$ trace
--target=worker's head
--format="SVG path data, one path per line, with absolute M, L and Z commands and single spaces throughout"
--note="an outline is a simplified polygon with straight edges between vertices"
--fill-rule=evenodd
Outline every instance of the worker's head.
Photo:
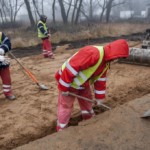
M 40 20 L 45 23 L 47 20 L 47 16 L 44 15 L 40 15 Z
M 117 41 L 111 42 L 112 43 L 106 45 L 105 47 L 104 45 L 104 57 L 105 61 L 111 61 L 121 58 L 127 58 L 129 54 L 129 48 L 127 43 L 126 40 L 122 39 L 118 40 L 115 40 Z

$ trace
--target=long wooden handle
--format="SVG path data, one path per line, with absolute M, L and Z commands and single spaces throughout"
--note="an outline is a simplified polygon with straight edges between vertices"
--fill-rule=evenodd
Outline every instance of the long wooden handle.
M 20 61 L 14 56 L 16 55 L 13 55 L 13 53 L 9 51 L 9 53 L 18 63 L 25 71 L 28 76 L 29 77 L 38 85 L 39 85 L 38 81 L 32 73 L 22 65 Z
M 88 98 L 75 94 L 71 92 L 68 92 L 68 94 L 72 96 L 77 97 L 90 102 L 95 104 L 97 102 L 94 100 L 92 100 Z M 99 104 L 102 106 L 110 110 L 111 108 L 107 106 L 104 104 Z

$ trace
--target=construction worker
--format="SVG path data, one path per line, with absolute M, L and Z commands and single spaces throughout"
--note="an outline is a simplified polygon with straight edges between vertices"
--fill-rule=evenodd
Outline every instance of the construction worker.
M 38 37 L 42 39 L 42 44 L 43 54 L 44 58 L 49 58 L 54 59 L 54 56 L 52 50 L 52 46 L 50 40 L 50 38 L 51 36 L 46 24 L 47 18 L 45 15 L 41 15 L 40 18 L 40 19 L 37 25 L 38 29 Z
M 8 57 L 5 56 L 6 53 L 10 50 L 11 50 L 11 43 L 8 37 L 2 32 L 0 32 L 0 75 L 2 80 L 3 92 L 5 96 L 8 100 L 14 100 L 16 97 L 12 94 L 11 85 L 11 80 L 9 68 L 10 61 Z
M 57 72 L 55 75 L 55 77 L 58 83 L 59 94 L 58 99 L 57 122 L 56 131 L 60 131 L 67 127 L 70 119 L 74 101 L 75 97 L 69 95 L 68 93 L 70 92 L 80 96 L 85 97 L 89 99 L 92 99 L 92 93 L 91 95 L 90 85 L 94 83 L 94 89 L 96 105 L 100 106 L 104 101 L 105 100 L 106 86 L 106 75 L 107 71 L 110 67 L 110 62 L 119 58 L 124 58 L 128 57 L 129 50 L 127 42 L 123 39 L 119 39 L 103 47 L 101 46 L 86 46 L 82 48 L 75 54 L 67 60 Z M 78 98 L 78 101 L 81 111 L 82 118 L 85 120 L 90 118 L 94 116 L 94 112 L 92 108 L 92 103 Z

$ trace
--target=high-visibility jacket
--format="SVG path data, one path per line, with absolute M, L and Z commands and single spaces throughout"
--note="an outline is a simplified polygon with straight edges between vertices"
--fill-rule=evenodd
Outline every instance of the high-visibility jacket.
M 9 38 L 2 32 L 0 32 L 0 48 L 2 48 L 5 52 L 5 53 L 9 51 L 11 48 L 11 44 Z
M 95 65 L 88 68 L 84 70 L 78 72 L 78 73 L 73 70 L 71 66 L 69 65 L 69 61 L 70 59 L 67 60 L 62 66 L 62 72 L 65 67 L 66 67 L 71 71 L 72 71 L 73 74 L 73 71 L 75 75 L 76 73 L 76 76 L 70 86 L 76 89 L 83 89 L 83 87 L 79 87 L 83 84 L 89 79 L 89 77 L 90 79 L 90 83 L 94 83 L 95 80 L 101 77 L 106 70 L 107 70 L 109 65 L 107 63 L 107 66 L 105 68 L 102 73 L 94 77 L 95 78 L 90 78 L 91 77 L 92 74 L 94 73 L 101 63 L 104 55 L 104 51 L 102 46 L 94 46 L 99 50 L 100 56 L 100 57 L 98 61 Z M 60 82 L 62 81 L 60 78 Z M 63 85 L 63 82 L 62 83 Z
M 2 48 L 3 49 L 5 53 L 9 51 L 10 49 L 11 51 L 11 43 L 8 37 L 2 32 L 0 32 L 0 48 Z M 6 65 L 1 62 L 0 63 L 0 68 L 4 68 L 9 66 L 10 65 Z
M 108 69 L 108 65 L 109 61 L 122 57 L 127 57 L 128 55 L 129 49 L 128 51 L 128 46 L 125 40 L 118 40 L 116 41 L 111 43 L 103 47 L 91 46 L 86 46 L 81 49 L 66 62 L 62 67 L 56 74 L 55 77 L 58 82 L 58 88 L 63 91 L 69 91 L 71 87 L 80 90 L 84 89 L 92 83 L 94 83 L 94 87 L 95 97 L 96 98 L 100 99 L 105 98 L 106 84 L 106 73 Z
M 48 37 L 47 33 L 48 35 L 48 29 L 46 23 L 45 23 L 40 20 L 37 25 L 38 29 L 38 37 L 40 38 L 44 38 Z

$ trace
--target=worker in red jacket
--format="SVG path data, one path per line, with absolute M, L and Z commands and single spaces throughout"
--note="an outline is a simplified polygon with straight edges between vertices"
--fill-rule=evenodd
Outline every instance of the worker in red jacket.
M 50 39 L 51 36 L 48 29 L 46 24 L 47 18 L 45 15 L 42 15 L 41 14 L 40 19 L 37 25 L 38 31 L 38 37 L 42 39 L 42 44 L 43 54 L 44 58 L 49 58 L 54 59 L 54 55 L 52 51 L 52 47 Z
M 0 32 L 0 74 L 2 81 L 3 90 L 5 97 L 9 100 L 14 100 L 16 98 L 13 94 L 11 88 L 11 80 L 9 68 L 10 61 L 8 57 L 5 56 L 6 53 L 10 50 L 11 50 L 11 43 L 8 37 L 2 32 Z
M 105 99 L 106 89 L 106 75 L 107 71 L 109 68 L 110 62 L 116 59 L 120 58 L 124 58 L 128 57 L 129 51 L 128 45 L 126 41 L 123 39 L 119 39 L 103 47 L 101 46 L 86 46 L 82 48 L 75 54 L 64 63 L 61 68 L 55 75 L 55 77 L 58 83 L 59 94 L 58 99 L 57 122 L 57 126 L 55 130 L 60 131 L 67 127 L 71 114 L 75 97 L 68 95 L 68 91 L 73 93 L 87 98 L 92 99 L 92 96 L 90 88 L 90 84 L 94 84 L 94 88 L 95 98 L 97 105 L 101 105 L 103 103 Z M 92 108 L 92 103 L 78 98 L 78 101 L 83 119 L 88 119 L 94 116 L 94 112 Z

